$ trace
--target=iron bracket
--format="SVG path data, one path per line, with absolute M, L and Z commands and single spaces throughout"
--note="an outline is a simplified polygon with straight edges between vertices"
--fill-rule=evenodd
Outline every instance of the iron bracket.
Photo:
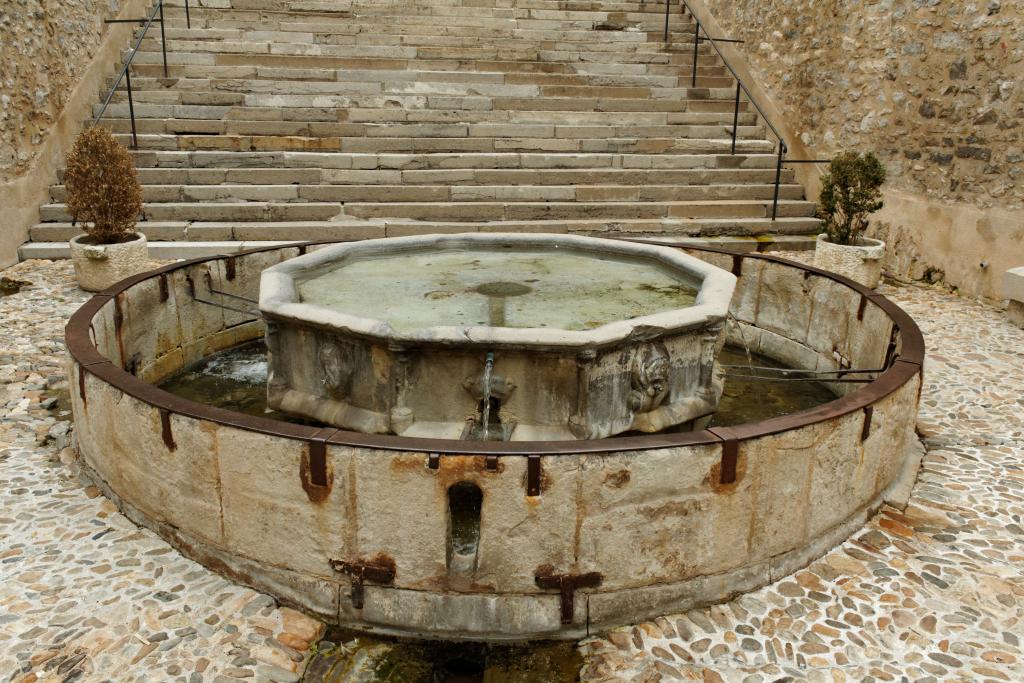
M 535 575 L 535 582 L 538 587 L 547 590 L 559 590 L 561 599 L 560 608 L 561 612 L 561 624 L 566 625 L 573 623 L 574 609 L 574 595 L 577 588 L 595 588 L 600 586 L 604 578 L 599 572 L 591 572 L 583 574 L 556 574 L 546 566 L 538 569 Z
M 534 497 L 539 496 L 541 492 L 541 455 L 527 455 L 527 497 Z
M 174 441 L 170 418 L 171 414 L 167 409 L 161 408 L 159 410 L 159 414 L 161 422 L 161 433 L 163 441 L 168 450 L 172 452 L 176 450 L 176 442 Z
M 78 382 L 80 399 L 85 406 L 87 404 L 86 391 L 85 370 L 84 366 L 80 365 L 78 367 Z
M 201 298 L 197 294 L 195 283 L 191 276 L 186 276 L 186 280 L 191 297 L 196 302 L 216 307 L 225 310 L 251 316 L 256 315 L 253 311 L 234 307 L 229 305 Z M 208 278 L 208 284 L 213 294 L 218 294 L 235 299 L 239 299 L 250 304 L 256 304 L 253 300 L 221 291 L 214 290 L 212 287 L 212 279 L 209 272 L 205 272 L 205 277 Z M 243 322 L 251 322 L 259 319 L 258 316 Z
M 742 276 L 743 270 L 742 266 L 744 258 L 742 254 L 732 254 L 732 274 L 738 278 Z
M 739 448 L 739 441 L 733 439 L 723 441 L 722 448 L 720 478 L 720 484 L 732 484 L 736 482 Z
M 861 435 L 861 442 L 867 441 L 871 433 L 873 418 L 874 406 L 867 406 L 863 408 L 864 417 Z
M 322 428 L 308 440 L 305 451 L 301 457 L 299 465 L 300 482 L 310 501 L 314 503 L 321 503 L 330 495 L 333 484 L 333 477 L 329 471 L 328 466 L 327 441 L 337 430 L 332 428 Z
M 380 562 L 364 561 L 360 560 L 352 562 L 342 560 L 332 559 L 328 562 L 335 571 L 348 575 L 351 579 L 351 596 L 352 604 L 355 609 L 362 609 L 364 605 L 364 582 L 368 581 L 376 584 L 387 585 L 393 584 L 396 574 L 394 563 L 387 564 Z

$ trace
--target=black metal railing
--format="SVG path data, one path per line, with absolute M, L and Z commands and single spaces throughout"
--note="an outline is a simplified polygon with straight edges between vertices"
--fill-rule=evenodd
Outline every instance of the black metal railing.
M 124 65 L 114 81 L 102 103 L 99 111 L 93 118 L 93 125 L 97 124 L 103 117 L 109 105 L 123 80 L 126 86 L 132 135 L 132 149 L 138 149 L 138 139 L 131 83 L 130 68 L 141 45 L 153 23 L 159 23 L 160 27 L 162 60 L 164 77 L 168 77 L 167 44 L 165 31 L 164 5 L 166 0 L 157 0 L 147 17 L 136 19 L 118 19 L 106 20 L 105 23 L 138 23 L 142 25 L 142 29 L 134 45 L 124 61 Z M 187 28 L 191 29 L 189 0 L 184 0 L 184 5 Z
M 759 104 L 747 86 L 722 52 L 719 43 L 744 43 L 742 40 L 711 37 L 687 0 L 679 0 L 682 11 L 689 14 L 695 23 L 693 38 L 693 48 L 691 86 L 696 88 L 698 75 L 699 49 L 702 40 L 709 43 L 735 81 L 736 85 L 731 145 L 731 154 L 736 155 L 741 95 L 745 95 L 748 103 L 753 106 L 757 114 L 774 136 L 778 143 L 772 147 L 777 157 L 771 218 L 773 222 L 777 219 L 783 163 L 805 163 L 816 164 L 829 163 L 829 160 L 814 159 L 802 160 L 786 160 L 786 154 L 790 150 L 783 137 Z M 670 19 L 672 0 L 666 0 L 663 40 L 669 42 Z

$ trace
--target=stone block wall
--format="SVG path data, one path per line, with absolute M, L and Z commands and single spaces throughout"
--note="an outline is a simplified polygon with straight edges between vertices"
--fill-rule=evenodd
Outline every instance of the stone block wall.
M 4 65 L 0 101 L 0 181 L 9 180 L 24 173 L 38 156 L 42 144 L 64 107 L 72 91 L 100 45 L 107 28 L 103 20 L 115 17 L 120 9 L 118 0 L 7 0 L 0 4 L 0 64 Z
M 690 4 L 718 24 L 723 36 L 747 41 L 736 51 L 795 139 L 787 141 L 817 158 L 826 158 L 843 149 L 873 150 L 884 162 L 890 174 L 886 197 L 889 207 L 878 216 L 877 235 L 891 242 L 887 269 L 905 277 L 942 279 L 968 293 L 1001 299 L 999 276 L 1008 268 L 1024 263 L 1020 248 L 1024 224 L 1019 212 L 1024 200 L 1024 5 L 1004 0 L 944 3 L 939 0 L 890 0 L 862 3 L 808 0 L 698 0 Z
M 136 24 L 103 24 L 104 19 L 141 17 L 151 5 L 150 0 L 1 0 L 0 5 L 0 203 L 4 219 L 0 226 L 0 268 L 17 261 L 17 247 L 28 238 L 28 227 L 39 220 L 39 206 L 48 200 L 50 185 L 78 133 L 119 60 L 121 50 L 127 46 Z
M 893 189 L 982 206 L 1024 207 L 1024 143 L 1021 126 L 1024 97 L 1024 8 L 1014 2 L 941 2 L 937 0 L 893 0 L 867 3 L 823 2 L 812 0 L 708 0 L 707 5 L 728 36 L 745 40 L 744 50 L 754 69 L 784 111 L 789 124 L 805 144 L 824 157 L 851 148 L 875 151 L 887 164 Z

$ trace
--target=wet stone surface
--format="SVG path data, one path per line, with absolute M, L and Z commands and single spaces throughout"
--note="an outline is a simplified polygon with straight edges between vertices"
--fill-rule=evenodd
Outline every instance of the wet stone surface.
M 910 504 L 904 512 L 886 509 L 851 539 L 803 571 L 728 603 L 631 626 L 580 642 L 583 681 L 691 681 L 752 683 L 782 681 L 981 681 L 1014 683 L 1024 680 L 1024 334 L 996 307 L 959 298 L 936 288 L 884 286 L 881 291 L 906 308 L 924 330 L 929 349 L 920 426 L 928 451 Z M 0 300 L 0 681 L 296 681 L 307 665 L 310 644 L 320 640 L 323 626 L 186 560 L 156 536 L 129 523 L 95 489 L 80 481 L 71 449 L 62 335 L 65 320 L 88 296 L 75 287 L 70 263 L 26 262 L 2 272 L 4 276 L 33 283 Z

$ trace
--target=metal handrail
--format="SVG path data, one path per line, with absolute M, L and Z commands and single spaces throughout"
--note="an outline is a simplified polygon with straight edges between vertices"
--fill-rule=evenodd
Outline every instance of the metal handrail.
M 721 50 L 718 43 L 741 43 L 745 41 L 725 38 L 713 38 L 702 24 L 687 0 L 680 0 L 680 5 L 693 19 L 695 23 L 691 86 L 696 88 L 698 67 L 699 45 L 702 40 L 709 42 L 736 82 L 736 89 L 732 135 L 731 155 L 735 155 L 737 143 L 739 110 L 741 94 L 745 94 L 747 100 L 755 109 L 757 113 L 778 141 L 776 172 L 771 221 L 777 220 L 782 169 L 789 148 L 781 134 L 771 121 Z M 666 0 L 664 35 L 664 41 L 668 42 L 671 0 Z M 792 160 L 791 163 L 829 163 L 829 160 L 808 159 L 810 160 Z M 700 36 L 703 29 L 704 37 Z
M 138 23 L 143 24 L 142 30 L 124 63 L 123 67 L 114 81 L 102 103 L 100 110 L 93 118 L 92 125 L 96 125 L 103 117 L 110 103 L 122 80 L 126 83 L 132 134 L 132 149 L 138 149 L 138 141 L 130 74 L 130 68 L 137 53 L 151 25 L 155 22 L 160 23 L 162 57 L 164 77 L 168 77 L 168 67 L 166 45 L 164 10 L 164 0 L 158 0 L 147 17 L 139 19 L 120 19 L 106 20 L 105 23 Z M 184 0 L 187 29 L 191 29 L 189 0 Z

